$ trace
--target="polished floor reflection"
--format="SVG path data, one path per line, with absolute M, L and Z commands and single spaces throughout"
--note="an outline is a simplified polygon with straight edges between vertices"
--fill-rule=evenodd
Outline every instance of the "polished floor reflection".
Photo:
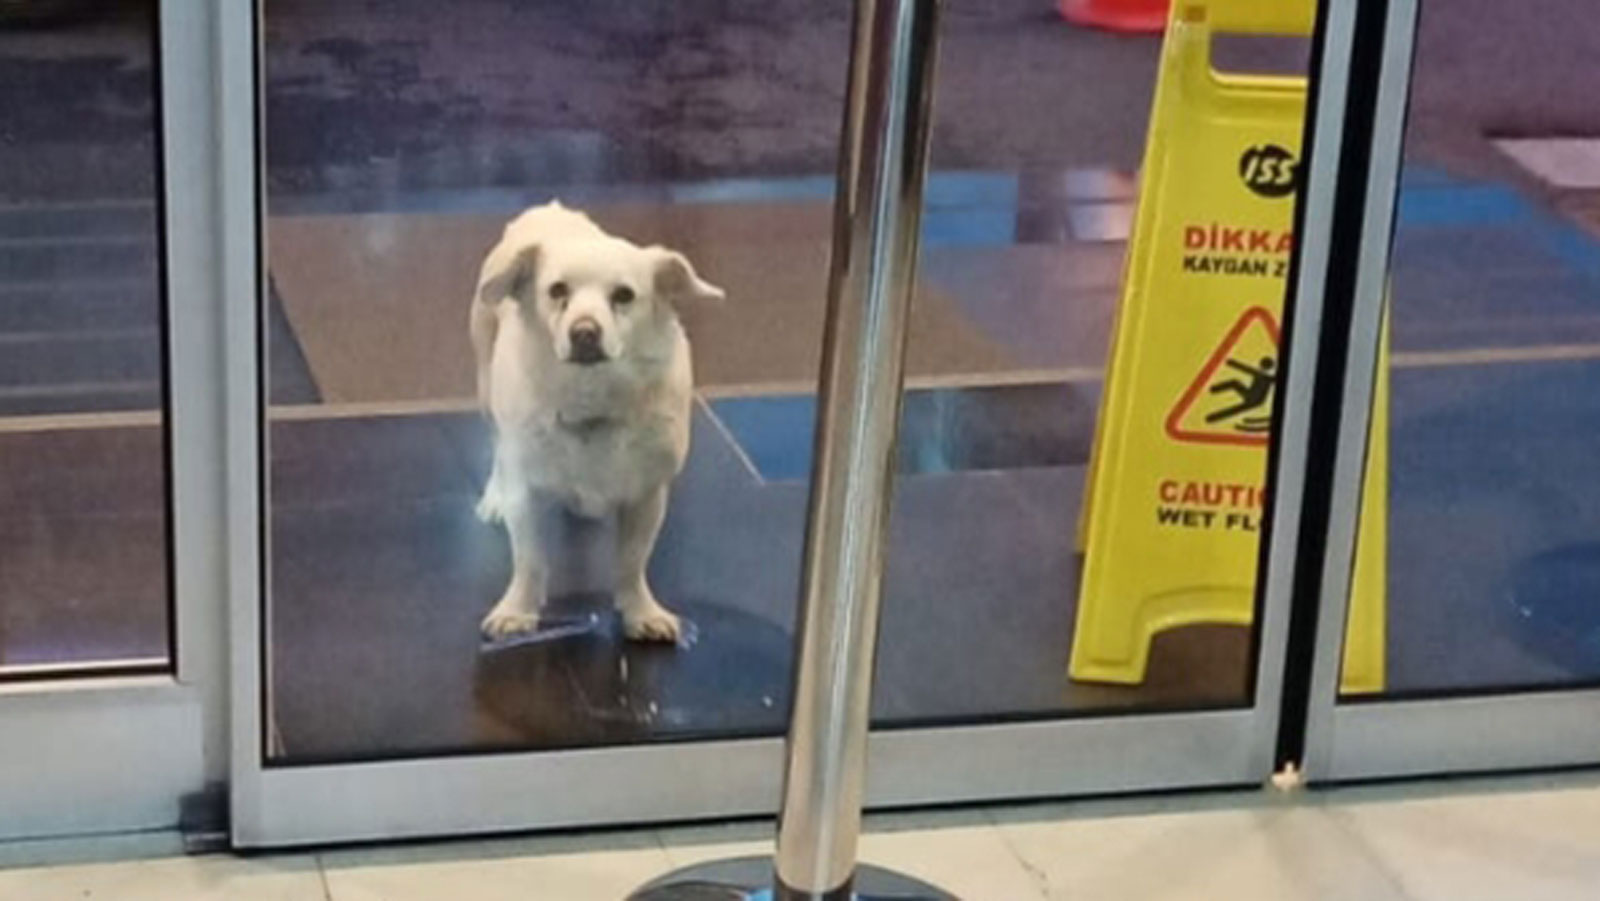
M 607 621 L 598 632 L 486 652 L 480 646 L 477 623 L 503 584 L 508 564 L 502 536 L 471 513 L 486 463 L 486 430 L 475 413 L 371 419 L 282 421 L 274 426 L 275 474 L 272 726 L 276 753 L 285 761 L 538 745 L 555 747 L 711 734 L 776 733 L 783 724 L 806 491 L 805 480 L 756 468 L 709 406 L 698 410 L 690 466 L 680 480 L 652 571 L 658 593 L 697 623 L 699 639 L 687 649 L 625 647 Z M 935 430 L 911 426 L 906 455 L 893 526 L 875 712 L 881 721 L 924 722 L 1082 710 L 1227 705 L 1242 699 L 1249 642 L 1244 629 L 1186 629 L 1160 638 L 1147 684 L 1135 689 L 1081 685 L 1065 680 L 1077 574 L 1069 524 L 1079 504 L 1082 464 L 1018 460 L 1004 468 L 960 468 L 995 462 L 971 455 L 983 436 L 971 427 L 952 443 Z M 551 586 L 563 614 L 606 610 L 606 529 L 573 520 Z M 781 444 L 805 444 L 810 422 L 781 416 L 761 428 L 800 428 Z M 913 394 L 911 411 L 950 403 L 951 393 Z M 1004 424 L 1004 395 L 986 410 Z M 918 460 L 944 460 L 934 473 Z

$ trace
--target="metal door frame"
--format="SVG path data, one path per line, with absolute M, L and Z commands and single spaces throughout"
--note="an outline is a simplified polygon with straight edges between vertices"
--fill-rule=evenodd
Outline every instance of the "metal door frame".
M 264 760 L 262 422 L 260 297 L 263 289 L 257 4 L 221 4 L 217 82 L 220 93 L 222 273 L 225 289 L 228 558 L 232 664 L 232 814 L 235 845 L 256 847 L 597 824 L 638 823 L 773 812 L 778 801 L 783 739 L 771 738 L 454 756 L 324 765 L 267 765 Z M 1356 0 L 1326 0 L 1319 21 L 1321 69 L 1313 75 L 1316 154 L 1310 158 L 1284 410 L 1273 466 L 1276 474 L 1253 707 L 1199 712 L 1135 714 L 954 727 L 881 730 L 871 737 L 868 804 L 875 807 L 1259 783 L 1271 773 L 1278 728 L 1290 584 L 1308 448 L 1306 415 L 1317 358 L 1331 206 L 1342 135 Z
M 1338 681 L 1358 519 L 1383 306 L 1387 289 L 1420 0 L 1388 0 L 1385 44 L 1376 63 L 1377 97 L 1370 123 L 1351 127 L 1370 131 L 1371 167 L 1367 183 L 1342 185 L 1340 191 L 1359 192 L 1364 209 L 1359 233 L 1339 239 L 1356 261 L 1350 345 L 1344 365 L 1344 398 L 1334 456 L 1333 503 L 1325 535 L 1328 547 L 1321 577 L 1304 751 L 1304 773 L 1313 783 L 1600 763 L 1600 689 L 1494 691 L 1444 697 L 1338 700 Z
M 166 339 L 170 583 L 173 647 L 168 673 L 94 676 L 95 666 L 61 668 L 61 675 L 0 684 L 0 840 L 176 828 L 189 798 L 221 797 L 207 789 L 227 779 L 228 759 L 223 538 L 222 404 L 217 389 L 222 369 L 215 188 L 217 99 L 211 90 L 216 34 L 209 4 L 159 2 L 155 35 L 158 78 L 158 148 Z

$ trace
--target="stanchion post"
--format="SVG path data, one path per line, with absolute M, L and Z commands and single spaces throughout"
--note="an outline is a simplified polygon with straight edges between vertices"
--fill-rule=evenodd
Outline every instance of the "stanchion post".
M 815 447 L 796 644 L 796 668 L 776 857 L 708 864 L 669 876 L 634 894 L 637 900 L 774 898 L 780 901 L 841 901 L 854 898 L 947 899 L 949 894 L 907 878 L 857 864 L 883 565 L 904 370 L 907 324 L 914 284 L 927 158 L 939 0 L 857 0 L 841 151 Z
M 871 0 L 859 3 L 843 137 L 832 266 L 799 623 L 795 682 L 776 858 L 780 887 L 798 898 L 825 897 L 850 883 L 855 863 L 863 795 L 870 702 L 879 619 L 883 563 L 904 371 L 907 323 L 914 282 L 926 165 L 937 15 L 936 0 Z

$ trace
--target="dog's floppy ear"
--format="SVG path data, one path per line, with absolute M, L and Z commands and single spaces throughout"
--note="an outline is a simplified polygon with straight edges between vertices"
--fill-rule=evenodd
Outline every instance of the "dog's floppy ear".
M 540 252 L 540 245 L 501 240 L 484 260 L 478 282 L 477 301 L 492 305 L 507 297 L 519 298 L 533 280 Z
M 661 246 L 651 246 L 646 251 L 652 255 L 655 272 L 654 292 L 674 303 L 681 300 L 719 302 L 725 299 L 725 292 L 720 288 L 700 278 L 691 263 L 683 254 Z

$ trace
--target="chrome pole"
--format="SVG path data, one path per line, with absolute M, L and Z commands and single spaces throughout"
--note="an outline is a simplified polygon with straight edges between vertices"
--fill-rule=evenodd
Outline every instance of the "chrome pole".
M 883 566 L 904 368 L 908 315 L 914 285 L 931 112 L 938 0 L 857 0 L 835 206 L 834 234 L 804 568 L 796 641 L 796 668 L 775 865 L 767 859 L 722 862 L 674 874 L 636 893 L 634 899 L 774 898 L 778 901 L 841 901 L 853 898 L 948 899 L 951 895 L 912 880 L 857 864 Z
M 798 898 L 826 897 L 852 881 L 859 835 L 883 564 L 902 390 L 908 317 L 915 276 L 930 118 L 937 15 L 936 0 L 869 0 L 859 3 L 843 139 L 826 332 L 798 634 L 797 663 L 777 857 L 778 881 Z

